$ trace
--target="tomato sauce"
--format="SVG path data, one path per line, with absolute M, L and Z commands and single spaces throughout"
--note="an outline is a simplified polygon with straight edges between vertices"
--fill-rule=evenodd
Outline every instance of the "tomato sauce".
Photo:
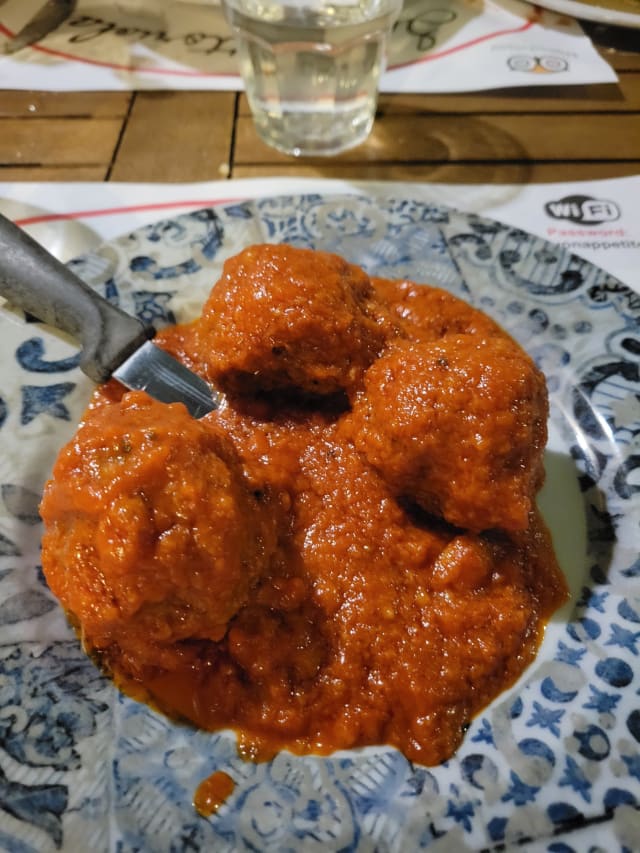
M 282 246 L 253 246 L 228 261 L 197 322 L 162 331 L 156 341 L 225 392 L 223 406 L 199 421 L 191 420 L 182 404 L 164 405 L 110 383 L 98 390 L 73 440 L 61 452 L 43 500 L 43 570 L 87 648 L 124 690 L 204 729 L 234 728 L 242 756 L 261 761 L 281 749 L 320 753 L 370 744 L 392 744 L 411 759 L 431 766 L 453 755 L 474 715 L 517 678 L 536 653 L 547 620 L 568 594 L 534 496 L 542 483 L 548 409 L 544 377 L 518 345 L 488 317 L 440 289 L 372 278 L 334 255 Z
M 232 794 L 235 788 L 235 784 L 232 778 L 228 774 L 223 771 L 216 771 L 199 783 L 195 793 L 193 805 L 197 812 L 204 817 L 209 817 L 216 813 Z

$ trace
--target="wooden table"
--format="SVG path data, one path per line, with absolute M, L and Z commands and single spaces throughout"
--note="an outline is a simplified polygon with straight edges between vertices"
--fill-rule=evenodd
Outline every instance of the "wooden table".
M 640 173 L 640 33 L 586 24 L 590 36 L 619 76 L 619 84 L 516 89 L 463 95 L 382 95 L 374 130 L 366 143 L 343 155 L 327 159 L 297 159 L 279 154 L 262 143 L 254 130 L 244 94 L 225 92 L 51 93 L 0 91 L 0 181 L 192 181 L 277 175 L 316 176 L 379 180 L 387 179 L 461 183 L 522 183 L 606 178 Z

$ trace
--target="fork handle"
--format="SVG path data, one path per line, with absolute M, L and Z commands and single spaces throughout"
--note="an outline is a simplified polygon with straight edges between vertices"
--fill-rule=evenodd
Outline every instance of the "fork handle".
M 140 321 L 113 305 L 93 290 L 24 231 L 0 214 L 0 292 L 11 304 L 28 312 L 45 323 L 71 335 L 81 346 L 80 366 L 84 373 L 97 382 L 104 382 L 127 357 L 153 335 Z

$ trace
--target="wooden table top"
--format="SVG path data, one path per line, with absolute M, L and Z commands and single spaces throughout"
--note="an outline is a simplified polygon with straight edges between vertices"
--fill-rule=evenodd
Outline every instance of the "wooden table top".
M 640 31 L 584 24 L 593 42 L 618 74 L 619 84 L 527 88 L 458 95 L 382 95 L 372 135 L 362 146 L 334 158 L 298 159 L 282 155 L 262 143 L 254 130 L 246 99 L 242 94 L 230 92 L 130 92 L 86 93 L 0 92 L 0 181 L 91 181 L 182 182 L 279 175 L 381 180 L 389 179 L 457 183 L 522 183 L 595 179 L 640 174 Z

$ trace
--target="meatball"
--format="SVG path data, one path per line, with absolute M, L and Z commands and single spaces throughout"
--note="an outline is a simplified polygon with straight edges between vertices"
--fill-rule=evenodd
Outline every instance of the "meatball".
M 182 404 L 162 405 L 140 392 L 126 394 L 120 402 L 104 404 L 89 410 L 74 439 L 62 450 L 45 491 L 40 510 L 47 529 L 43 539 L 43 568 L 49 585 L 79 630 L 87 648 L 118 664 L 118 669 L 133 676 L 150 664 L 171 670 L 202 640 L 217 641 L 225 634 L 229 620 L 242 608 L 275 547 L 275 533 L 262 507 L 247 486 L 234 450 L 218 427 L 192 419 Z
M 350 391 L 358 385 L 364 371 L 377 355 L 384 343 L 384 332 L 376 314 L 372 284 L 366 273 L 336 255 L 283 245 L 264 244 L 251 247 L 225 262 L 222 275 L 205 305 L 199 327 L 200 358 L 208 367 L 209 378 L 228 392 L 248 392 L 292 389 L 316 395 Z
M 544 377 L 518 345 L 506 336 L 486 338 L 469 335 L 449 335 L 434 343 L 397 342 L 371 366 L 366 375 L 364 387 L 354 406 L 352 419 L 353 441 L 397 493 L 414 501 L 427 512 L 473 532 L 497 527 L 511 532 L 527 528 L 536 490 L 542 485 L 548 407 Z
M 397 281 L 378 278 L 373 278 L 372 282 L 378 299 L 385 304 L 397 326 L 401 335 L 414 341 L 431 341 L 439 339 L 449 334 L 470 334 L 488 337 L 498 335 L 504 337 L 505 333 L 495 321 L 463 300 L 440 288 L 418 284 L 404 280 Z

